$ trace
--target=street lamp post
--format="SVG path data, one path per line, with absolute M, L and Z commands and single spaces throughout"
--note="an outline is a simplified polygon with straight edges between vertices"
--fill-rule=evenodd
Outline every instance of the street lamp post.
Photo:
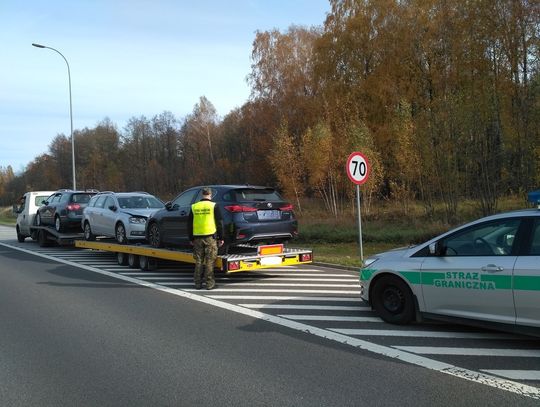
M 72 170 L 73 190 L 76 190 L 75 160 L 74 140 L 73 133 L 73 123 L 72 106 L 71 83 L 71 79 L 69 63 L 62 53 L 54 48 L 35 43 L 32 43 L 32 46 L 39 48 L 44 48 L 52 50 L 59 54 L 63 58 L 66 63 L 68 72 L 69 90 L 70 117 L 71 131 L 71 139 L 72 161 Z

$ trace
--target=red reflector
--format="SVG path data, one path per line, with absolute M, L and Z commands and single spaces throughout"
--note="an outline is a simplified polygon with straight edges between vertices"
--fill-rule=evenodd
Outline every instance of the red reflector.
M 232 261 L 228 263 L 228 268 L 227 266 L 228 271 L 236 270 L 240 269 L 240 262 L 238 261 Z
M 67 210 L 73 211 L 78 210 L 82 207 L 78 204 L 69 204 L 66 206 Z
M 293 206 L 292 204 L 289 204 L 285 205 L 279 208 L 282 211 L 291 211 L 293 210 Z
M 229 205 L 224 208 L 230 212 L 252 212 L 257 211 L 257 208 L 250 207 L 238 205 Z
M 304 262 L 312 261 L 312 254 L 310 253 L 304 253 L 306 254 L 301 254 L 300 259 L 303 263 Z

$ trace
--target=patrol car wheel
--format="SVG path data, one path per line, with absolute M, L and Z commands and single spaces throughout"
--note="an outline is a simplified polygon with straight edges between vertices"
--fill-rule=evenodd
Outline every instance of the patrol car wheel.
M 37 215 L 36 213 L 35 221 L 37 226 L 41 226 L 41 216 L 38 211 Z
M 383 276 L 374 285 L 372 295 L 372 303 L 375 310 L 380 317 L 386 322 L 396 324 L 407 324 L 413 321 L 415 316 L 415 310 L 414 299 L 411 291 L 404 281 L 394 276 Z

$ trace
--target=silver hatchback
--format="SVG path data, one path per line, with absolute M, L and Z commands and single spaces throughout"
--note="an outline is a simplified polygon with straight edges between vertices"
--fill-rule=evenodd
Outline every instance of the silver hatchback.
M 84 233 L 85 240 L 95 240 L 96 236 L 113 237 L 118 243 L 125 244 L 132 240 L 145 240 L 145 228 L 148 217 L 158 210 L 164 207 L 164 203 L 152 195 L 142 192 L 121 193 L 109 192 L 103 192 L 96 195 L 92 198 L 83 212 L 83 217 L 81 223 Z
M 405 324 L 418 319 L 423 316 L 515 331 L 540 335 L 540 208 L 504 213 L 483 218 L 454 229 L 418 246 L 390 251 L 369 257 L 360 273 L 361 297 L 370 304 L 383 320 L 390 323 Z

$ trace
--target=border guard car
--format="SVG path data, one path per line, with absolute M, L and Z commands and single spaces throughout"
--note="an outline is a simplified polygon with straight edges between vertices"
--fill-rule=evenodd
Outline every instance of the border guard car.
M 532 334 L 540 335 L 540 190 L 529 193 L 529 201 L 538 205 L 538 209 L 527 209 L 503 213 L 482 218 L 447 232 L 415 247 L 394 250 L 369 257 L 360 272 L 361 298 L 368 302 L 384 321 L 397 324 L 406 324 L 426 317 Z

